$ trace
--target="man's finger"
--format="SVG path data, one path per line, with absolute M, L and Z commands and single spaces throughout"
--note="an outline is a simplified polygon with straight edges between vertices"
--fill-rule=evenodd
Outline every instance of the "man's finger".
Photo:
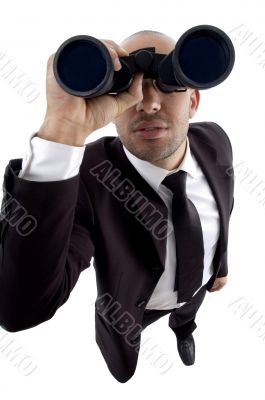
M 115 96 L 115 99 L 117 103 L 118 107 L 118 114 L 116 115 L 120 115 L 123 112 L 130 107 L 131 107 L 141 101 L 143 97 L 142 88 L 142 84 L 143 74 L 137 74 L 134 78 L 133 82 L 130 87 L 127 91 L 122 92 Z

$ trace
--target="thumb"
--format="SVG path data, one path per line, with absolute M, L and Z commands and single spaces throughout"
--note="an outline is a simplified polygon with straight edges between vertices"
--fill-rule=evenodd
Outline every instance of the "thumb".
M 122 113 L 127 109 L 131 107 L 141 101 L 143 97 L 142 85 L 143 77 L 143 73 L 137 73 L 134 77 L 131 85 L 130 86 L 127 90 L 127 91 L 122 92 L 115 96 L 115 101 L 116 99 L 118 109 L 116 117 Z

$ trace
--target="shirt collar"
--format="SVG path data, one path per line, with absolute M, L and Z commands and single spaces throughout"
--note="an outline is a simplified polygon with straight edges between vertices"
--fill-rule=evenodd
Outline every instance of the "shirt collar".
M 187 136 L 186 141 L 186 148 L 185 152 L 184 157 L 180 165 L 174 170 L 170 170 L 164 169 L 153 164 L 147 161 L 140 159 L 134 155 L 123 145 L 124 152 L 129 160 L 138 172 L 151 186 L 157 190 L 163 180 L 167 175 L 171 174 L 180 170 L 186 171 L 192 178 L 197 179 L 198 177 L 198 172 L 196 162 L 193 157 L 190 150 L 189 140 Z

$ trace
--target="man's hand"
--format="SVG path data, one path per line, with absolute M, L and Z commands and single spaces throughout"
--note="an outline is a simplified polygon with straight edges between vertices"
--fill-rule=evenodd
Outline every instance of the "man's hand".
M 136 73 L 129 88 L 115 95 L 106 94 L 88 99 L 70 95 L 59 86 L 54 76 L 53 65 L 55 53 L 49 57 L 47 64 L 46 77 L 46 89 L 47 107 L 44 120 L 38 132 L 37 136 L 44 139 L 76 146 L 83 146 L 87 137 L 96 130 L 105 126 L 126 110 L 141 101 L 143 97 L 142 87 L 143 73 Z M 127 51 L 111 40 L 101 40 L 108 50 L 112 58 L 113 66 L 115 71 L 119 71 L 122 67 L 118 57 L 130 55 Z
M 217 291 L 221 289 L 226 285 L 227 281 L 227 277 L 219 277 L 221 278 L 216 278 L 212 287 L 209 291 L 210 292 L 212 292 Z

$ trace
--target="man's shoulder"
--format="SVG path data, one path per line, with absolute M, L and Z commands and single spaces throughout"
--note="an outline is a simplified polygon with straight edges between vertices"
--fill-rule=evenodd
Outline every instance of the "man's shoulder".
M 228 147 L 232 154 L 232 148 L 231 143 L 229 137 L 222 127 L 215 122 L 209 121 L 205 121 L 201 122 L 195 122 L 189 124 L 188 137 L 192 137 L 197 139 L 200 141 L 209 143 L 212 146 L 216 148 L 221 148 L 225 151 Z
M 88 180 L 88 174 L 92 180 L 92 175 L 86 173 L 90 170 L 96 168 L 100 171 L 109 171 L 116 168 L 122 169 L 127 167 L 130 163 L 127 158 L 123 149 L 122 143 L 118 135 L 116 136 L 103 136 L 93 141 L 86 143 L 85 148 L 83 159 L 79 169 L 80 174 L 83 178 L 86 176 Z
M 103 136 L 91 142 L 87 143 L 86 142 L 86 146 L 84 156 L 84 157 L 89 163 L 89 160 L 92 164 L 96 161 L 98 161 L 109 158 L 108 157 L 108 153 L 110 150 L 110 148 L 120 148 L 121 146 L 120 140 L 118 136 Z
M 188 134 L 194 134 L 198 135 L 203 139 L 208 139 L 209 143 L 210 142 L 217 139 L 215 138 L 220 138 L 220 140 L 225 139 L 229 141 L 230 141 L 228 136 L 227 134 L 222 127 L 215 122 L 209 121 L 204 121 L 200 122 L 194 122 L 189 124 L 189 130 Z
M 97 149 L 104 148 L 109 145 L 109 144 L 120 140 L 118 135 L 114 136 L 102 136 L 95 140 L 85 144 L 87 150 L 87 148 L 92 148 Z

